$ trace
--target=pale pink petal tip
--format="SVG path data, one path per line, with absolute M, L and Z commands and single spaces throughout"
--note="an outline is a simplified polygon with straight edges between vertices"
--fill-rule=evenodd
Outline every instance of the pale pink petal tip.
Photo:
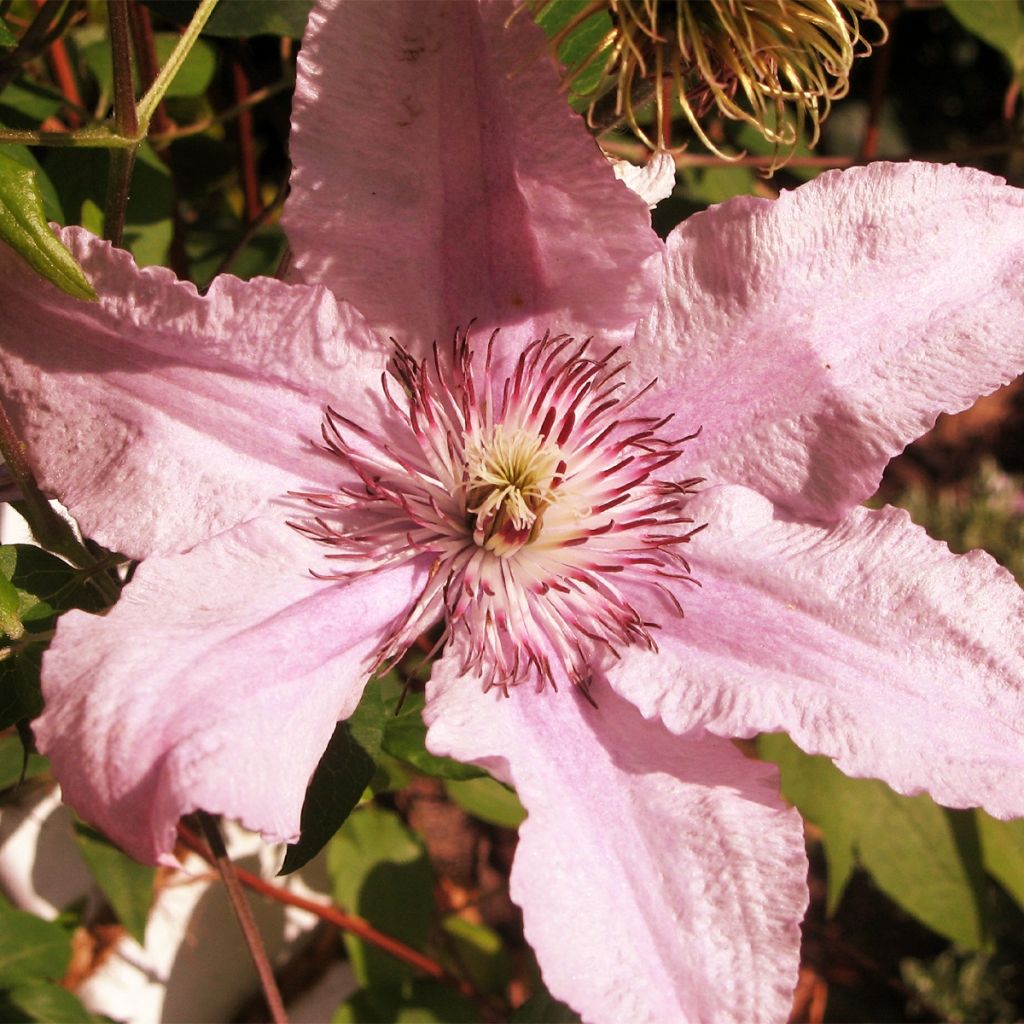
M 344 395 L 348 411 L 367 424 L 374 422 L 384 353 L 360 316 L 321 288 L 290 286 L 264 278 L 247 282 L 220 276 L 205 297 L 164 268 L 137 268 L 130 255 L 78 228 L 62 233 L 101 297 L 97 303 L 74 300 L 36 278 L 7 247 L 0 246 L 0 303 L 5 321 L 0 364 L 0 386 L 18 435 L 25 441 L 41 486 L 68 506 L 86 534 L 111 549 L 135 558 L 184 550 L 265 510 L 290 489 L 308 488 L 313 481 L 334 481 L 336 472 L 315 449 L 324 406 Z
M 981 805 L 998 817 L 1024 816 L 1024 637 L 1024 595 L 1010 574 L 982 551 L 959 556 L 926 535 L 901 509 L 856 509 L 835 528 L 815 527 L 779 519 L 770 501 L 741 487 L 709 488 L 689 509 L 696 519 L 709 523 L 688 555 L 701 590 L 689 593 L 685 619 L 665 622 L 658 657 L 632 647 L 608 673 L 612 685 L 649 717 L 658 716 L 678 734 L 701 726 L 724 736 L 750 736 L 759 731 L 787 731 L 807 752 L 827 754 L 849 775 L 881 778 L 902 793 L 928 792 L 939 802 L 956 808 Z
M 650 159 L 644 165 L 636 165 L 626 160 L 610 159 L 615 177 L 643 200 L 652 211 L 661 201 L 672 195 L 676 182 L 676 162 L 670 153 L 659 152 L 651 155 Z
M 66 615 L 43 664 L 45 711 L 34 725 L 40 749 L 50 757 L 68 803 L 140 861 L 165 861 L 174 844 L 177 820 L 197 808 L 234 817 L 272 842 L 297 839 L 306 786 L 339 718 L 347 717 L 359 701 L 373 650 L 411 598 L 426 568 L 415 562 L 352 584 L 326 583 L 309 576 L 313 546 L 279 520 L 256 520 L 197 547 L 187 554 L 146 560 L 114 609 L 101 618 L 76 611 Z
M 553 332 L 581 329 L 628 341 L 637 319 L 652 305 L 659 284 L 661 247 L 642 203 L 618 184 L 592 137 L 565 101 L 541 31 L 509 4 L 454 2 L 377 3 L 368 19 L 361 4 L 322 3 L 312 12 L 300 56 L 290 149 L 295 173 L 283 218 L 303 280 L 323 284 L 355 304 L 380 330 L 419 350 L 475 318 L 482 328 L 546 319 Z
M 775 200 L 741 197 L 689 218 L 668 237 L 665 288 L 629 353 L 641 378 L 659 377 L 661 405 L 703 429 L 692 471 L 716 483 L 740 483 L 760 491 L 797 518 L 831 522 L 873 493 L 888 460 L 931 427 L 939 413 L 959 410 L 1024 371 L 1024 192 L 980 171 L 925 164 L 876 164 L 843 172 L 829 172 Z
M 429 747 L 434 751 L 485 766 L 513 783 L 527 810 L 511 876 L 511 894 L 523 910 L 526 937 L 536 953 L 548 989 L 592 1022 L 775 1021 L 787 1018 L 799 962 L 800 922 L 807 905 L 806 864 L 800 817 L 780 802 L 775 769 L 744 758 L 729 742 L 712 736 L 679 738 L 643 718 L 630 705 L 605 688 L 595 686 L 596 709 L 583 702 L 571 686 L 560 692 L 517 687 L 506 700 L 495 689 L 485 696 L 472 679 L 460 677 L 451 656 L 437 665 L 428 692 Z

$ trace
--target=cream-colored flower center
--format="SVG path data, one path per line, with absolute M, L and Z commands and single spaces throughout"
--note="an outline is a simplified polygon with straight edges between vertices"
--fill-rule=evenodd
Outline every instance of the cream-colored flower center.
M 531 432 L 498 424 L 483 431 L 467 445 L 466 462 L 467 474 L 466 511 L 471 518 L 475 543 L 501 557 L 509 557 L 538 535 L 544 510 L 552 503 L 564 466 L 559 451 Z

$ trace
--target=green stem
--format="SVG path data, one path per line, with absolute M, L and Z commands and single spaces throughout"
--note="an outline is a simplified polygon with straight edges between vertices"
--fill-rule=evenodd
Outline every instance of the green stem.
M 170 84 L 187 57 L 216 5 L 217 0 L 201 0 L 192 20 L 180 38 L 175 48 L 153 83 L 136 107 L 140 124 L 147 128 L 157 106 L 163 98 Z
M 131 149 L 137 144 L 134 140 L 122 138 L 103 126 L 65 132 L 54 132 L 8 129 L 0 129 L 0 144 L 12 144 L 42 146 L 58 148 L 86 148 Z

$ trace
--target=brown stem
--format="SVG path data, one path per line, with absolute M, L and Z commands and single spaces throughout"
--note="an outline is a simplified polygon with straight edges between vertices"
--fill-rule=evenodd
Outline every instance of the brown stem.
M 880 131 L 881 114 L 887 90 L 894 49 L 893 44 L 896 16 L 892 15 L 886 17 L 888 32 L 885 44 L 881 46 L 874 61 L 867 119 L 857 162 L 864 163 L 876 158 Z
M 248 77 L 242 61 L 242 54 L 240 48 L 232 61 L 232 72 L 236 106 L 239 110 L 237 127 L 238 139 L 239 170 L 245 203 L 245 219 L 250 223 L 254 222 L 260 214 L 261 206 L 258 177 L 256 167 L 255 146 L 251 106 L 245 103 L 250 91 Z
M 138 69 L 142 93 L 147 93 L 159 73 L 159 64 L 155 47 L 155 41 L 149 9 L 137 0 L 129 5 L 129 21 L 134 51 Z M 155 108 L 151 122 L 151 131 L 155 134 L 163 134 L 173 131 L 175 125 L 168 115 L 163 100 Z
M 64 41 L 60 38 L 55 38 L 50 45 L 48 53 L 48 61 L 55 81 L 68 104 L 65 110 L 64 119 L 69 128 L 74 129 L 80 127 L 82 123 L 81 111 L 83 107 L 81 96 Z M 46 0 L 36 0 L 37 7 L 41 7 Z
M 1015 77 L 1011 82 L 1004 95 L 1002 115 L 1004 120 L 1008 126 L 1012 128 L 1013 124 L 1016 106 L 1021 92 L 1021 83 L 1019 78 Z
M 130 148 L 111 150 L 109 159 L 104 228 L 104 237 L 120 248 L 123 243 L 123 234 L 132 175 L 138 144 L 139 127 L 135 98 L 129 25 L 128 0 L 108 0 L 108 13 L 114 88 L 114 118 L 117 134 L 124 138 L 136 141 Z
M 220 874 L 239 925 L 260 979 L 261 986 L 274 1024 L 287 1024 L 287 1016 L 279 990 L 260 935 L 240 882 L 240 872 L 230 860 L 217 824 L 211 816 L 202 811 L 196 811 L 196 816 L 211 852 L 204 857 L 215 866 Z
M 273 96 L 291 89 L 294 85 L 294 77 L 290 76 L 278 82 L 249 93 L 244 102 L 230 107 L 217 114 L 180 127 L 176 127 L 165 133 L 153 133 L 149 138 L 154 145 L 167 144 L 176 140 L 202 133 L 215 124 L 223 124 L 247 110 Z
M 48 29 L 66 0 L 45 0 L 31 23 L 22 35 L 17 46 L 0 61 L 0 91 L 4 88 L 19 74 L 24 63 L 36 56 L 45 49 Z
M 114 98 L 114 120 L 118 133 L 127 138 L 136 138 L 139 129 L 136 111 L 129 24 L 128 0 L 108 0 L 108 13 L 113 72 Z
M 268 882 L 236 866 L 235 872 L 241 884 L 277 902 L 302 909 L 383 950 L 398 959 L 434 978 L 448 984 L 479 1005 L 482 1001 L 470 984 L 449 974 L 439 963 L 400 941 L 379 931 L 363 918 L 345 912 L 334 906 L 327 906 L 301 897 L 280 886 Z M 203 849 L 196 836 L 185 825 L 179 825 L 178 832 L 185 845 L 212 863 L 210 856 Z
M 229 272 L 235 261 L 251 240 L 253 236 L 282 206 L 288 193 L 287 179 L 280 187 L 274 199 L 255 216 L 246 226 L 244 233 L 220 263 L 215 272 L 211 281 L 221 274 Z
M 157 140 L 161 134 L 168 138 L 176 126 L 167 113 L 165 105 L 162 100 L 156 107 L 150 122 L 149 138 L 157 155 L 169 170 L 171 182 L 171 209 L 172 235 L 168 256 L 169 264 L 180 279 L 189 280 L 191 275 L 185 242 L 185 223 L 180 210 L 178 185 L 168 140 L 161 145 Z M 155 46 L 155 39 L 149 9 L 137 0 L 129 5 L 131 36 L 143 94 L 147 93 L 159 74 L 159 63 Z
M 132 175 L 136 154 L 136 147 L 129 149 L 110 149 L 109 156 L 107 191 L 105 203 L 104 237 L 118 247 L 123 246 L 123 236 Z

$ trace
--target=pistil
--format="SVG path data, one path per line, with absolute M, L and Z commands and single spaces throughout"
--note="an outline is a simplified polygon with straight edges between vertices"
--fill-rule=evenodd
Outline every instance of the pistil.
M 400 388 L 384 388 L 395 418 L 379 438 L 333 409 L 326 411 L 323 444 L 350 471 L 351 483 L 332 492 L 301 494 L 316 513 L 293 526 L 328 548 L 327 557 L 339 568 L 319 576 L 349 580 L 427 554 L 434 562 L 420 595 L 376 655 L 378 667 L 401 656 L 417 636 L 439 619 L 445 621 L 442 642 L 456 643 L 465 670 L 504 690 L 530 679 L 539 688 L 567 681 L 585 688 L 604 656 L 634 642 L 655 649 L 650 607 L 672 615 L 683 611 L 668 584 L 692 579 L 680 550 L 698 530 L 684 511 L 697 479 L 663 480 L 657 475 L 679 458 L 688 437 L 665 437 L 669 419 L 636 415 L 631 409 L 648 389 L 627 393 L 620 377 L 628 364 L 613 365 L 614 351 L 596 359 L 588 354 L 589 343 L 549 334 L 526 347 L 505 379 L 492 373 L 493 334 L 480 366 L 467 333 L 457 332 L 450 351 L 420 362 L 398 347 L 389 372 Z M 626 595 L 646 592 L 653 596 L 642 615 Z

